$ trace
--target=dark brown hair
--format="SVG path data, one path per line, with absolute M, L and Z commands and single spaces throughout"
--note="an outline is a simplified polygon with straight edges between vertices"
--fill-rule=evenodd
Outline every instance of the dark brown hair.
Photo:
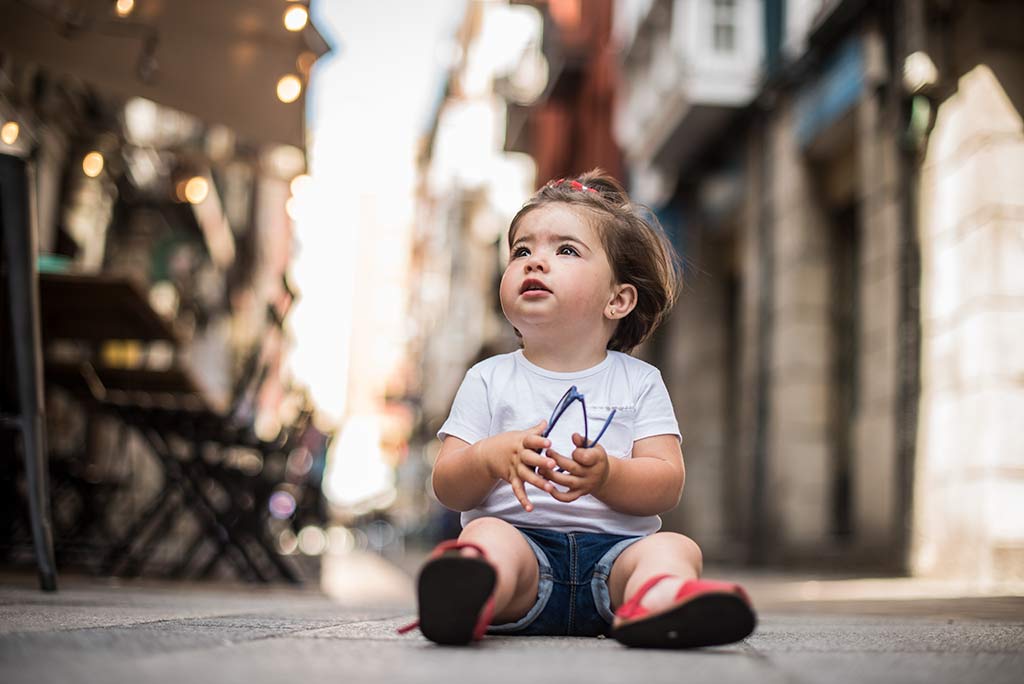
M 637 290 L 637 303 L 633 311 L 620 321 L 607 345 L 608 349 L 628 353 L 652 334 L 661 323 L 676 301 L 681 271 L 679 258 L 654 214 L 649 208 L 632 202 L 621 185 L 613 177 L 596 168 L 573 179 L 567 178 L 547 183 L 522 207 L 512 221 L 507 235 L 510 249 L 518 224 L 526 214 L 540 207 L 556 202 L 568 204 L 581 210 L 581 215 L 589 220 L 601 239 L 616 281 L 620 284 L 632 284 Z

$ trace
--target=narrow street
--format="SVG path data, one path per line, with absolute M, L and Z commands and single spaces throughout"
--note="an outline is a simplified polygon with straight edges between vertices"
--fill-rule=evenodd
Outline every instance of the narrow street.
M 725 682 L 1017 682 L 1024 667 L 1024 597 L 988 595 L 912 580 L 811 581 L 805 578 L 743 576 L 762 612 L 759 626 L 753 637 L 735 646 L 684 652 L 631 651 L 608 639 L 490 637 L 473 648 L 438 648 L 415 633 L 400 637 L 394 630 L 412 617 L 411 578 L 378 558 L 350 556 L 336 570 L 335 599 L 312 589 L 259 588 L 249 585 L 123 583 L 68 577 L 57 595 L 39 593 L 30 577 L 7 577 L 0 595 L 0 680 L 10 684 L 25 682 L 226 682 L 334 681 L 357 682 L 520 682 L 524 681 L 653 682 L 704 681 Z M 344 588 L 355 586 L 363 591 L 344 595 Z

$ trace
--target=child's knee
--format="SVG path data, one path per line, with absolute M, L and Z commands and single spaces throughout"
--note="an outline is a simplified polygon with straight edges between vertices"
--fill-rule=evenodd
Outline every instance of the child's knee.
M 703 555 L 699 546 L 690 538 L 684 535 L 672 532 L 659 532 L 648 538 L 648 551 L 660 555 L 682 556 L 700 573 L 702 569 Z
M 463 530 L 459 538 L 464 539 L 480 537 L 492 537 L 506 535 L 510 533 L 519 534 L 512 525 L 500 519 L 493 517 L 481 517 L 473 520 L 464 526 Z
M 490 561 L 497 566 L 508 569 L 515 568 L 517 573 L 526 566 L 526 561 L 532 558 L 533 554 L 523 536 L 513 525 L 494 517 L 481 517 L 469 522 L 464 528 L 459 538 L 460 541 L 472 543 L 482 548 Z

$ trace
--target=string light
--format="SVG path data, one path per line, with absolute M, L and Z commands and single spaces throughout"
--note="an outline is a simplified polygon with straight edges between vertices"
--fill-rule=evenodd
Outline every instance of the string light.
M 187 201 L 192 204 L 200 204 L 205 200 L 209 192 L 209 184 L 206 179 L 200 176 L 194 176 L 187 181 L 184 190 L 184 194 Z
M 87 177 L 94 178 L 100 175 L 104 167 L 104 158 L 98 151 L 91 151 L 84 156 L 82 164 L 82 169 Z
M 283 20 L 285 28 L 289 31 L 296 32 L 302 30 L 306 25 L 308 21 L 308 11 L 304 5 L 295 4 L 288 7 L 284 14 Z
M 0 138 L 6 145 L 13 145 L 19 137 L 20 131 L 20 127 L 18 123 L 14 121 L 7 121 L 0 129 Z
M 277 84 L 277 98 L 284 103 L 290 103 L 296 101 L 299 97 L 302 91 L 302 84 L 299 78 L 291 73 L 280 78 Z

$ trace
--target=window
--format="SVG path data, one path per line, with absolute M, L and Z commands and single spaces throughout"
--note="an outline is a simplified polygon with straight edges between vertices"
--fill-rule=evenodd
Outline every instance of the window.
M 713 34 L 713 47 L 716 52 L 731 52 L 735 51 L 736 36 L 737 0 L 713 0 L 712 22 Z

